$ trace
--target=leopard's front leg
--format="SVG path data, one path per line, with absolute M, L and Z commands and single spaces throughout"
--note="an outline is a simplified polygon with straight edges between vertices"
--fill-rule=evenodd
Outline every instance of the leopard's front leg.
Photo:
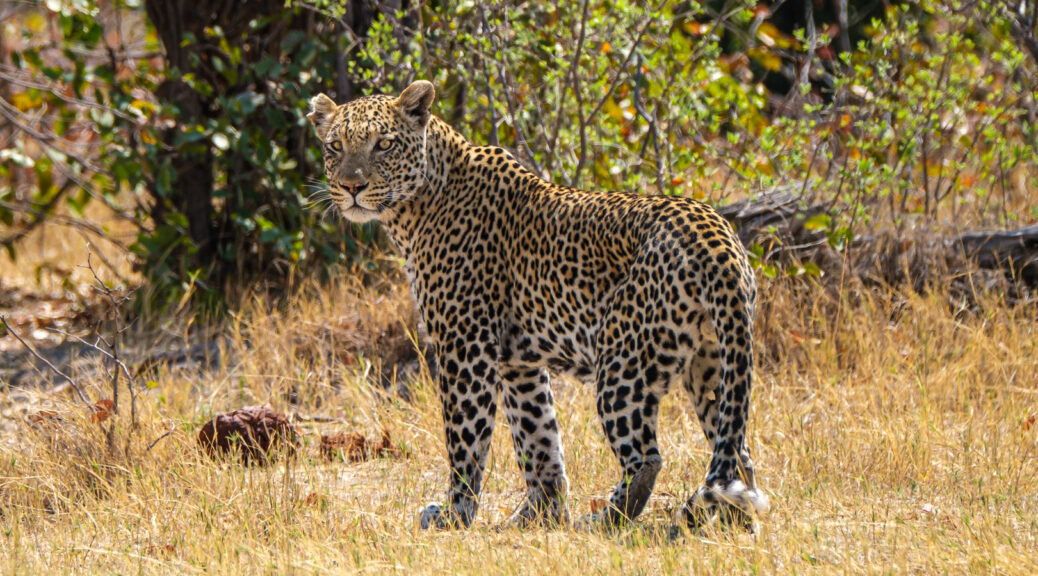
M 550 527 L 558 527 L 569 522 L 569 511 L 566 503 L 568 486 L 552 391 L 547 371 L 539 367 L 519 365 L 503 365 L 501 369 L 503 406 L 510 426 L 517 459 L 527 487 L 526 499 L 512 520 L 520 527 L 540 524 Z
M 422 511 L 420 523 L 423 529 L 435 528 L 439 529 L 465 527 L 471 524 L 477 512 L 479 495 L 496 413 L 496 391 L 492 383 L 497 381 L 496 371 L 486 356 L 492 351 L 485 351 L 479 354 L 464 342 L 457 342 L 453 345 L 440 348 L 438 386 L 442 407 L 450 474 L 446 505 L 430 504 Z

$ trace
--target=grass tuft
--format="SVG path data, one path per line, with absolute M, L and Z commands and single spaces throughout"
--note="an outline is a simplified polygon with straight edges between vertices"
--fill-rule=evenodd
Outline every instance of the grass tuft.
M 357 280 L 304 290 L 281 310 L 257 299 L 224 328 L 226 352 L 210 370 L 160 370 L 139 401 L 140 430 L 118 430 L 126 445 L 110 452 L 96 423 L 68 397 L 38 391 L 39 407 L 56 412 L 61 421 L 34 423 L 5 399 L 5 418 L 13 418 L 17 433 L 0 448 L 0 571 L 7 573 L 309 573 L 402 572 L 419 574 L 670 573 L 1038 573 L 1038 424 L 1038 311 L 1028 306 L 1009 307 L 995 294 L 980 295 L 974 308 L 964 308 L 941 293 L 923 295 L 846 287 L 836 292 L 802 279 L 763 280 L 757 335 L 760 345 L 750 438 L 760 483 L 773 504 L 755 536 L 716 528 L 671 540 L 668 529 L 674 512 L 700 484 L 710 455 L 681 394 L 669 395 L 661 408 L 661 449 L 665 462 L 653 497 L 640 522 L 615 534 L 513 529 L 506 522 L 524 494 L 503 420 L 495 434 L 480 514 L 474 528 L 457 532 L 420 532 L 416 523 L 421 506 L 442 497 L 446 476 L 439 408 L 427 371 L 419 371 L 406 401 L 370 374 L 409 340 L 414 314 L 403 283 L 365 284 Z M 264 402 L 296 416 L 303 443 L 297 456 L 264 468 L 210 460 L 197 448 L 196 428 L 215 413 Z M 556 378 L 557 400 L 575 515 L 585 514 L 620 478 L 596 419 L 589 386 Z M 408 457 L 322 458 L 320 435 L 356 433 L 375 440 L 386 430 Z M 107 384 L 100 380 L 84 383 L 95 397 Z M 174 424 L 175 432 L 147 448 Z

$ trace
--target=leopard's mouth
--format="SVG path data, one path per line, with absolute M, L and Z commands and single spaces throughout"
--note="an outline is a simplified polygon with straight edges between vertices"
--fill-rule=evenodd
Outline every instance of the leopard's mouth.
M 343 217 L 353 222 L 364 223 L 377 219 L 384 212 L 388 205 L 386 198 L 390 198 L 392 194 L 371 194 L 365 193 L 356 198 L 348 194 L 333 194 L 333 198 L 337 204 Z

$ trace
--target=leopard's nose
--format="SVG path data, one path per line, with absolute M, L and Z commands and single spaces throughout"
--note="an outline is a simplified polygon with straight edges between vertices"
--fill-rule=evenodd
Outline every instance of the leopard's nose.
M 368 187 L 368 183 L 358 179 L 345 179 L 339 181 L 339 186 L 345 190 L 346 192 L 355 197 Z

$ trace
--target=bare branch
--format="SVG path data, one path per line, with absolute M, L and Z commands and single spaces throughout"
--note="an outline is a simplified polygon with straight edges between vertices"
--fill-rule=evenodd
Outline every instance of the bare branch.
M 580 76 L 577 70 L 585 39 L 588 16 L 589 4 L 588 0 L 583 0 L 581 18 L 577 45 L 572 58 L 569 71 L 573 90 L 577 103 L 577 109 L 579 125 L 580 152 L 572 180 L 578 187 L 580 183 L 580 176 L 586 160 L 586 136 L 587 118 L 584 114 L 582 89 L 580 81 Z
M 0 207 L 46 219 L 49 224 L 56 224 L 87 232 L 97 237 L 105 240 L 110 244 L 125 253 L 129 254 L 131 250 L 112 238 L 100 227 L 91 223 L 64 215 L 60 214 L 52 214 L 48 215 L 39 210 L 17 204 L 0 201 Z
M 54 162 L 54 167 L 67 179 L 72 181 L 85 191 L 93 198 L 103 203 L 118 217 L 135 225 L 140 229 L 141 225 L 133 214 L 116 205 L 112 200 L 94 190 L 93 186 L 71 171 L 61 159 L 50 156 L 53 151 L 72 160 L 84 168 L 95 173 L 104 173 L 104 170 L 97 166 L 91 161 L 69 150 L 57 145 L 56 142 L 63 142 L 68 145 L 73 145 L 53 134 L 42 133 L 33 126 L 34 122 L 26 122 L 26 115 L 4 100 L 0 98 L 0 115 L 7 119 L 10 124 L 36 141 L 42 146 L 49 159 Z
M 173 434 L 176 430 L 176 423 L 172 422 L 169 430 L 163 434 L 158 437 L 152 442 L 149 445 L 145 450 L 145 452 L 149 452 L 153 448 L 162 440 L 167 437 Z
M 622 80 L 630 75 L 628 67 L 640 44 L 653 20 L 652 14 L 658 14 L 670 0 L 664 0 L 650 12 L 650 15 L 646 17 L 626 54 L 624 59 L 606 92 L 589 114 L 583 114 L 583 100 L 579 80 L 579 76 L 574 69 L 577 63 L 583 42 L 587 2 L 585 2 L 585 14 L 582 20 L 580 42 L 578 46 L 578 51 L 571 65 L 571 72 L 573 76 L 575 95 L 577 99 L 577 106 L 579 125 L 580 145 L 580 154 L 578 158 L 578 164 L 574 172 L 573 181 L 579 185 L 580 174 L 586 160 L 586 129 L 590 122 L 598 113 L 609 99 Z
M 102 252 L 96 251 L 96 247 L 84 231 L 76 228 L 76 231 L 86 243 L 90 252 L 96 254 L 101 261 L 120 282 L 124 285 L 128 285 L 129 281 L 123 276 L 119 272 L 116 268 Z
M 97 284 L 95 290 L 106 297 L 110 304 L 110 310 L 113 316 L 114 328 L 111 341 L 106 340 L 101 334 L 99 329 L 95 330 L 99 340 L 103 342 L 108 349 L 107 357 L 120 369 L 111 372 L 111 384 L 113 399 L 113 412 L 118 414 L 119 400 L 119 371 L 127 377 L 127 387 L 131 397 L 131 425 L 136 427 L 136 391 L 134 385 L 134 380 L 126 366 L 119 358 L 118 345 L 122 332 L 119 319 L 119 310 L 120 306 L 131 299 L 128 294 L 117 296 L 115 291 L 108 287 L 98 274 L 92 263 L 93 252 L 88 252 L 86 266 L 93 276 Z
M 510 81 L 506 72 L 506 66 L 500 62 L 497 62 L 500 82 L 502 86 L 508 111 L 516 137 L 516 143 L 519 150 L 538 175 L 543 177 L 544 173 L 533 152 L 528 145 L 520 126 L 515 104 L 515 87 L 514 82 Z M 484 33 L 490 40 L 495 50 L 500 50 L 500 45 L 494 32 L 487 21 L 484 7 L 480 4 L 480 14 Z M 484 57 L 484 74 L 487 74 Z M 493 134 L 496 139 L 496 126 Z M 487 84 L 489 91 L 489 82 Z
M 31 346 L 9 325 L 4 316 L 0 316 L 0 322 L 7 331 L 19 341 L 26 350 L 38 360 L 43 363 L 54 373 L 66 381 L 74 390 L 80 399 L 86 406 L 91 407 L 92 405 L 88 398 L 76 382 L 68 376 L 62 372 L 50 362 L 42 356 Z
M 1035 28 L 1038 24 L 1034 20 L 1038 12 L 1038 1 L 1032 5 L 1032 12 L 1029 16 L 1026 11 L 1027 6 L 1026 3 L 1021 3 L 1019 9 L 1015 11 L 1008 7 L 1005 11 L 1010 24 L 1010 29 L 1012 34 L 1020 44 L 1024 46 L 1037 64 L 1038 62 L 1038 38 L 1035 33 Z
M 87 347 L 92 349 L 99 353 L 116 365 L 121 373 L 126 377 L 128 381 L 132 382 L 133 378 L 126 365 L 119 358 L 95 343 L 92 343 L 79 336 L 63 330 L 55 328 L 47 328 L 47 331 L 73 339 Z M 99 341 L 108 345 L 107 341 L 99 337 Z
M 642 101 L 641 95 L 642 75 L 640 71 L 641 67 L 641 56 L 639 55 L 636 59 L 635 69 L 636 68 L 632 102 L 637 112 L 649 126 L 649 130 L 646 142 L 646 145 L 650 137 L 653 143 L 656 161 L 656 172 L 657 192 L 662 193 L 665 191 L 660 149 L 660 135 L 657 123 L 656 118 L 647 112 Z M 644 144 L 641 155 L 643 159 L 646 148 Z
M 139 120 L 133 116 L 95 101 L 67 96 L 61 88 L 52 84 L 47 84 L 36 81 L 34 77 L 9 66 L 0 66 L 0 79 L 20 87 L 44 91 L 66 103 L 78 106 L 100 110 L 107 111 L 120 118 L 131 122 L 135 122 Z M 7 70 L 12 70 L 15 74 L 7 73 Z
M 849 34 L 848 9 L 848 0 L 837 0 L 838 22 L 840 29 L 840 48 L 843 53 L 849 53 L 851 49 Z
M 486 95 L 488 102 L 488 111 L 490 115 L 490 119 L 491 129 L 488 135 L 488 144 L 494 146 L 498 146 L 499 142 L 497 132 L 498 124 L 494 102 L 490 82 L 490 74 L 486 62 L 486 57 L 480 53 L 479 57 L 480 63 L 483 70 L 484 84 Z M 489 27 L 484 16 L 482 23 L 484 36 L 489 34 Z M 481 8 L 481 15 L 483 14 L 482 5 Z

